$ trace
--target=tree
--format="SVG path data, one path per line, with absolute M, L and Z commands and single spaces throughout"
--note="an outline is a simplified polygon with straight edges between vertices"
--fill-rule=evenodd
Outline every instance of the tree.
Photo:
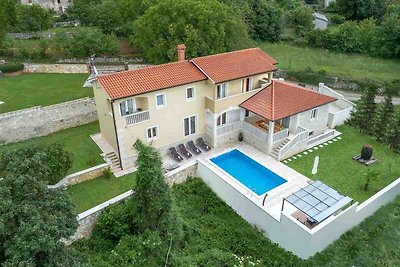
M 7 162 L 1 161 L 0 171 L 0 263 L 6 266 L 74 266 L 74 258 L 67 253 L 64 243 L 59 239 L 70 237 L 77 229 L 76 212 L 74 207 L 65 191 L 61 189 L 48 189 L 44 176 L 56 166 L 49 166 L 42 169 L 45 165 L 43 159 L 52 156 L 42 151 L 35 153 L 27 149 L 14 152 L 12 157 L 1 157 L 12 160 Z M 29 156 L 23 153 L 29 151 Z
M 350 123 L 357 127 L 361 132 L 368 133 L 372 133 L 371 124 L 372 126 L 372 121 L 375 116 L 376 110 L 375 96 L 377 92 L 377 86 L 370 84 L 364 86 L 364 92 L 361 98 L 357 103 L 355 109 L 351 114 Z
M 282 9 L 273 1 L 260 0 L 255 0 L 251 6 L 252 14 L 250 22 L 251 31 L 254 38 L 264 41 L 277 41 L 280 37 L 283 32 L 284 26 L 284 13 Z
M 299 34 L 304 34 L 308 31 L 312 30 L 313 26 L 313 11 L 308 7 L 304 5 L 300 5 L 290 12 L 290 20 L 291 24 L 295 27 L 296 34 L 301 35 Z
M 187 48 L 187 57 L 193 57 L 207 55 L 248 47 L 251 43 L 248 37 L 246 26 L 240 18 L 231 13 L 231 9 L 215 0 L 166 0 L 159 3 L 147 10 L 145 14 L 136 20 L 134 24 L 134 34 L 130 39 L 134 45 L 143 49 L 144 55 L 147 60 L 154 63 L 161 63 L 171 61 L 175 61 L 177 57 L 176 46 L 181 43 L 185 43 Z
M 399 152 L 400 152 L 400 111 L 397 111 L 390 121 L 387 128 L 385 129 L 384 133 L 385 137 L 384 139 L 387 144 L 392 148 Z
M 374 119 L 373 128 L 373 133 L 379 142 L 380 141 L 384 141 L 385 137 L 382 131 L 382 130 L 385 131 L 388 127 L 392 119 L 394 111 L 394 107 L 392 101 L 392 97 L 389 93 L 385 98 L 384 102 L 379 105 Z
M 2 170 L 4 172 L 17 172 L 22 174 L 26 174 L 38 177 L 43 181 L 50 183 L 56 182 L 62 178 L 64 178 L 68 171 L 72 167 L 73 158 L 72 154 L 64 150 L 63 146 L 59 144 L 55 144 L 44 147 L 31 146 L 15 150 L 4 151 L 0 157 L 0 175 Z
M 380 19 L 383 15 L 386 9 L 387 0 L 336 0 L 336 7 L 339 13 L 343 15 L 350 20 L 361 20 L 371 18 Z
M 400 58 L 400 12 L 396 13 L 392 13 L 388 15 L 384 18 L 382 23 L 379 29 L 379 36 L 380 50 L 379 52 L 381 56 L 392 58 Z M 400 9 L 400 4 L 399 6 L 399 11 Z
M 36 4 L 31 5 L 27 5 L 19 4 L 17 7 L 17 15 L 18 27 L 20 31 L 41 31 L 46 30 L 50 28 L 52 24 L 52 13 L 47 9 L 40 6 Z
M 369 186 L 371 182 L 375 182 L 377 180 L 378 176 L 379 175 L 377 171 L 369 171 L 365 173 L 364 176 L 366 180 L 365 181 L 364 188 L 363 186 L 364 191 L 368 191 L 369 190 Z
M 137 167 L 137 185 L 135 189 L 135 193 L 130 202 L 133 210 L 135 223 L 135 227 L 139 233 L 143 233 L 148 230 L 157 232 L 161 237 L 171 237 L 178 242 L 181 236 L 182 227 L 179 216 L 176 210 L 171 190 L 167 183 L 163 174 L 161 157 L 156 149 L 150 146 L 143 144 L 139 139 L 134 146 L 138 152 Z

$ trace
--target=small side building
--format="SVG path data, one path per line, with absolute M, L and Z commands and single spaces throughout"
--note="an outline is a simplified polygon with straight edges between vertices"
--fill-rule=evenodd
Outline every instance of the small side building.
M 318 29 L 323 30 L 327 29 L 329 21 L 327 17 L 323 14 L 315 12 L 314 13 L 314 19 L 313 21 L 314 25 L 314 29 Z

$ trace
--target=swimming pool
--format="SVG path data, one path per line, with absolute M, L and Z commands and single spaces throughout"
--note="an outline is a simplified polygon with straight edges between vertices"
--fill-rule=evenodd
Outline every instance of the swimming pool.
M 228 152 L 218 156 L 211 159 L 210 160 L 215 164 L 241 183 L 254 192 L 258 195 L 261 195 L 282 184 L 288 181 L 286 180 L 260 164 L 238 150 L 235 149 Z

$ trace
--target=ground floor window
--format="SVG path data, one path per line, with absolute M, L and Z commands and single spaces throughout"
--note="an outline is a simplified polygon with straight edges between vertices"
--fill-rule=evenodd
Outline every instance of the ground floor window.
M 195 134 L 197 130 L 197 115 L 195 115 L 185 118 L 184 119 L 184 136 L 189 136 L 187 135 Z
M 150 142 L 150 140 L 158 139 L 159 137 L 159 131 L 158 126 L 152 126 L 154 127 L 147 128 L 147 138 Z
M 217 118 L 217 126 L 223 125 L 227 123 L 227 114 L 226 112 L 222 114 Z

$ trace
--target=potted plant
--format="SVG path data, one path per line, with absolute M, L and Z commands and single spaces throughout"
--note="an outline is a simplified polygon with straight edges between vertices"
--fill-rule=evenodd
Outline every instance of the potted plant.
M 364 145 L 361 151 L 361 158 L 365 160 L 370 160 L 372 156 L 373 152 L 373 149 L 371 145 L 365 144 L 367 145 Z
M 241 132 L 239 132 L 239 134 L 238 138 L 239 142 L 242 142 L 243 140 L 243 133 Z

